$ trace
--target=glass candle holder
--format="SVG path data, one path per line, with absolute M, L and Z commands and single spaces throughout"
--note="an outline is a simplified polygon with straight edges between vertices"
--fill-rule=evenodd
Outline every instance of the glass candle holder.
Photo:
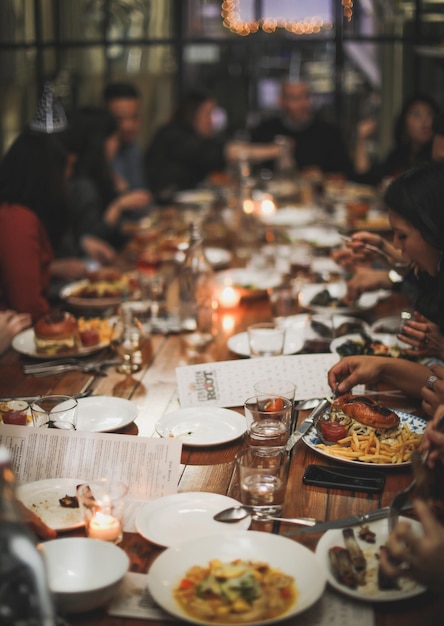
M 88 537 L 108 541 L 115 543 L 119 543 L 123 537 L 123 522 L 125 497 L 127 493 L 128 489 L 127 485 L 121 481 L 104 478 L 77 486 L 77 495 L 80 507 L 83 513 L 85 524 L 86 533 Z

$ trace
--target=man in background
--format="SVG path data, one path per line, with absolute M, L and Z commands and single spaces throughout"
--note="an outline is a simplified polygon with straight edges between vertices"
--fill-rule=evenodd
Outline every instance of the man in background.
M 141 124 L 140 111 L 140 95 L 137 89 L 131 83 L 109 83 L 105 88 L 103 96 L 106 108 L 116 120 L 118 125 L 119 148 L 112 162 L 113 169 L 118 179 L 117 183 L 121 190 L 147 189 L 144 173 L 143 153 L 138 142 Z
M 350 177 L 352 173 L 352 164 L 339 128 L 333 124 L 322 119 L 320 115 L 314 110 L 310 85 L 303 81 L 287 81 L 282 83 L 280 98 L 280 114 L 276 116 L 263 121 L 251 131 L 251 138 L 253 142 L 269 143 L 275 141 L 276 137 L 283 136 L 290 139 L 293 147 L 293 156 L 299 171 L 308 170 L 318 170 L 323 173 L 340 173 Z

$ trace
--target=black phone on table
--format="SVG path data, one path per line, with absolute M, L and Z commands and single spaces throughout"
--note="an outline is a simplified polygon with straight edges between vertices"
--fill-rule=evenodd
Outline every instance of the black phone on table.
M 362 491 L 372 493 L 381 493 L 384 487 L 385 481 L 385 473 L 377 470 L 368 470 L 352 467 L 333 467 L 311 464 L 305 470 L 303 480 L 304 484 L 324 487 L 329 488 L 343 489 L 355 491 Z

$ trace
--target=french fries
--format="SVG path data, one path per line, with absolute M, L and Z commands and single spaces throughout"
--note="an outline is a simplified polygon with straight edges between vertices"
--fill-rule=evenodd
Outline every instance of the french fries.
M 98 318 L 86 318 L 80 317 L 78 320 L 78 324 L 79 334 L 87 330 L 97 330 L 101 343 L 106 342 L 111 340 L 113 330 L 112 326 L 109 322 L 109 320 Z
M 390 431 L 389 435 L 378 433 L 373 429 L 369 429 L 369 434 L 358 434 L 352 430 L 351 434 L 332 445 L 318 444 L 316 447 L 333 456 L 345 459 L 378 464 L 397 464 L 409 461 L 411 455 L 414 450 L 418 449 L 423 435 L 412 432 L 406 423 L 404 424 L 395 431 Z

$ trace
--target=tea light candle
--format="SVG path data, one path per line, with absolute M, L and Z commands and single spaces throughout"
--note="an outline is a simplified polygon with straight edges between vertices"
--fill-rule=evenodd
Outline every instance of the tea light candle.
M 106 541 L 114 541 L 118 540 L 121 534 L 121 526 L 119 520 L 113 516 L 99 512 L 96 512 L 95 516 L 90 520 L 88 530 L 88 537 L 99 539 Z
M 264 199 L 260 202 L 260 204 L 259 211 L 261 216 L 268 216 L 273 215 L 276 211 L 276 206 L 272 199 L 268 198 Z
M 229 308 L 236 307 L 239 303 L 240 299 L 240 295 L 237 289 L 235 289 L 232 285 L 227 283 L 221 289 L 218 300 L 221 307 L 225 308 Z

